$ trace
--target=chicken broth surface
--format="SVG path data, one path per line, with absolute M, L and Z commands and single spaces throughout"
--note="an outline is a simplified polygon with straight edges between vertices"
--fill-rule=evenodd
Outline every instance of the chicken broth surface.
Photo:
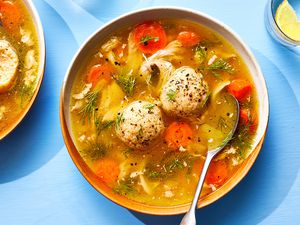
M 122 195 L 139 202 L 153 205 L 168 206 L 186 203 L 192 200 L 205 158 L 209 144 L 220 143 L 226 138 L 226 133 L 239 113 L 240 119 L 236 133 L 224 149 L 214 160 L 209 169 L 201 195 L 206 195 L 218 189 L 231 177 L 250 153 L 258 122 L 258 104 L 255 87 L 248 70 L 241 57 L 225 39 L 215 32 L 201 25 L 185 20 L 166 19 L 157 21 L 149 21 L 118 30 L 106 40 L 100 40 L 98 45 L 82 65 L 72 89 L 72 99 L 70 104 L 72 133 L 78 150 L 85 161 L 99 178 L 99 182 L 103 182 L 113 190 L 116 195 Z M 221 89 L 237 98 L 240 105 L 240 112 L 235 112 L 226 97 L 218 97 Z

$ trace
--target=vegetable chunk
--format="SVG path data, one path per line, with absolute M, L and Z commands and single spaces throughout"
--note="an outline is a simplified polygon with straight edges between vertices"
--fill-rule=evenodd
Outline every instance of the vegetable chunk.
M 152 54 L 159 50 L 160 49 L 164 48 L 167 42 L 166 34 L 164 28 L 157 22 L 146 22 L 142 24 L 140 24 L 135 27 L 134 34 L 135 43 L 142 52 L 148 54 Z

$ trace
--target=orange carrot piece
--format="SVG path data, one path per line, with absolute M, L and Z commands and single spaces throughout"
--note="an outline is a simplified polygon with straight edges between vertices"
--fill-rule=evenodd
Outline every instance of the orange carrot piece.
M 108 184 L 115 182 L 116 182 L 120 173 L 119 165 L 118 164 L 115 160 L 108 158 L 104 158 L 95 162 L 93 166 L 94 171 L 97 176 L 104 182 Z
M 103 63 L 105 64 L 97 64 L 91 67 L 91 68 L 88 74 L 87 73 L 87 78 L 86 78 L 88 83 L 92 83 L 93 87 L 95 87 L 100 79 L 103 79 L 109 83 L 112 79 L 112 75 L 113 75 L 115 71 L 112 65 L 108 63 Z
M 229 174 L 228 167 L 228 166 L 225 161 L 221 160 L 219 161 L 212 161 L 210 165 L 205 179 L 206 183 L 215 185 L 219 186 L 223 184 L 226 180 Z
M 194 46 L 200 42 L 200 38 L 199 35 L 191 31 L 183 31 L 179 33 L 177 37 L 177 40 L 181 42 L 183 46 L 190 47 Z
M 17 29 L 19 26 L 21 22 L 21 15 L 18 6 L 14 3 L 10 1 L 0 1 L 0 20 L 3 26 L 8 29 L 11 30 Z
M 252 90 L 252 86 L 249 81 L 242 79 L 234 79 L 228 86 L 228 92 L 230 93 L 237 98 L 237 100 L 241 101 L 245 99 L 245 98 L 249 96 Z
M 184 147 L 188 146 L 188 145 L 191 141 L 193 133 L 192 129 L 187 123 L 183 122 L 173 122 L 173 123 L 169 125 L 169 126 L 166 130 L 165 135 L 165 139 L 168 144 L 168 146 L 174 149 L 178 149 L 180 146 Z
M 246 125 L 247 126 L 249 126 L 249 133 L 253 134 L 256 130 L 257 129 L 258 121 L 257 116 L 256 116 L 252 114 L 254 113 L 249 111 L 251 110 L 242 108 L 240 111 L 240 122 Z
M 134 39 L 137 46 L 143 53 L 148 54 L 152 54 L 161 49 L 164 48 L 167 43 L 167 39 L 164 27 L 159 23 L 155 21 L 150 21 L 137 25 L 134 29 Z

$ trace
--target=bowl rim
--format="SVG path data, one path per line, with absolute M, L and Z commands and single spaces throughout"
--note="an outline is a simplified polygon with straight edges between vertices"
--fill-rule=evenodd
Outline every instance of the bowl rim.
M 70 134 L 67 124 L 64 109 L 64 97 L 66 93 L 66 85 L 70 75 L 74 63 L 80 54 L 85 48 L 88 43 L 100 32 L 112 24 L 129 16 L 147 11 L 164 10 L 174 10 L 189 14 L 193 14 L 206 19 L 220 26 L 235 38 L 250 58 L 261 83 L 262 87 L 266 93 L 265 100 L 264 116 L 264 123 L 261 128 L 263 131 L 259 134 L 254 143 L 252 152 L 242 164 L 245 165 L 241 170 L 242 165 L 235 174 L 222 186 L 214 193 L 218 192 L 218 190 L 223 191 L 214 197 L 210 194 L 199 199 L 196 207 L 201 208 L 209 205 L 221 198 L 229 192 L 245 177 L 256 160 L 263 144 L 268 125 L 269 117 L 269 100 L 266 82 L 260 67 L 252 52 L 242 39 L 228 26 L 216 19 L 200 11 L 195 10 L 183 7 L 167 6 L 156 6 L 154 7 L 149 7 L 131 11 L 109 21 L 99 28 L 88 37 L 79 48 L 72 59 L 66 73 L 62 84 L 60 100 L 60 120 L 63 137 L 68 151 L 75 165 L 84 177 L 97 191 L 110 200 L 121 206 L 137 212 L 153 215 L 175 215 L 184 213 L 189 209 L 190 203 L 172 206 L 158 206 L 148 205 L 130 200 L 127 199 L 124 205 L 124 199 L 115 196 L 112 196 L 108 190 L 103 190 L 103 187 L 99 188 L 97 184 L 93 182 L 93 174 L 87 175 L 88 168 L 85 168 L 80 160 L 76 155 L 77 150 Z M 223 188 L 228 184 L 226 183 L 230 183 L 226 190 L 220 190 Z
M 39 67 L 38 76 L 37 74 L 38 81 L 34 92 L 28 104 L 23 109 L 16 120 L 7 127 L 5 128 L 3 132 L 0 132 L 0 141 L 2 140 L 10 134 L 11 134 L 14 129 L 20 124 L 28 113 L 36 99 L 37 96 L 40 90 L 44 75 L 45 70 L 46 58 L 46 52 L 45 39 L 43 27 L 38 13 L 34 4 L 31 0 L 23 0 L 23 3 L 31 18 L 32 18 L 32 22 L 34 23 L 38 39 L 39 49 Z

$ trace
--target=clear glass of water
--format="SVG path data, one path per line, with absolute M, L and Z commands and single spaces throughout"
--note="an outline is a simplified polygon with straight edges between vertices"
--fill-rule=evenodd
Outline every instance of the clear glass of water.
M 284 0 L 269 0 L 267 3 L 265 11 L 265 21 L 266 27 L 271 36 L 278 42 L 297 54 L 300 55 L 300 41 L 295 40 L 286 35 L 280 28 L 275 20 L 276 12 L 278 8 L 283 1 Z M 299 19 L 300 17 L 300 0 L 288 0 L 289 4 L 292 6 L 298 17 Z

